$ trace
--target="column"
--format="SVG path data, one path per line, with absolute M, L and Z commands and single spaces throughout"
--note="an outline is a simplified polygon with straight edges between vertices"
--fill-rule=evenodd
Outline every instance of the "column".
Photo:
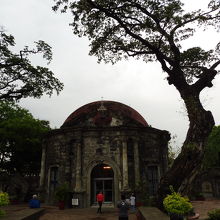
M 82 185 L 81 180 L 81 145 L 80 143 L 76 143 L 77 151 L 76 166 L 76 179 L 75 192 L 80 192 L 81 190 L 81 183 Z
M 135 185 L 138 186 L 140 182 L 140 170 L 139 159 L 139 155 L 138 142 L 139 141 L 135 140 L 134 145 L 134 163 L 135 179 Z
M 40 179 L 40 183 L 39 184 L 40 188 L 43 187 L 45 176 L 45 166 L 46 152 L 45 146 L 43 146 L 42 149 L 42 153 L 41 164 Z
M 127 153 L 127 144 L 126 140 L 123 140 L 122 145 L 122 159 L 123 171 L 122 175 L 123 173 L 123 190 L 127 190 L 128 188 L 128 168 Z

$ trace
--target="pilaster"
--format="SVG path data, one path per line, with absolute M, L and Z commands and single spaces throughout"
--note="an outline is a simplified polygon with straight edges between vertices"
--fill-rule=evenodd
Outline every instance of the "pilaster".
M 80 192 L 82 187 L 81 172 L 82 167 L 81 166 L 82 162 L 81 153 L 81 145 L 80 143 L 76 143 L 77 152 L 76 165 L 76 179 L 75 192 Z
M 41 165 L 40 176 L 40 180 L 39 187 L 42 188 L 44 184 L 45 176 L 45 165 L 46 153 L 46 149 L 44 145 L 42 149 Z
M 122 166 L 123 170 L 122 174 L 123 176 L 123 187 L 122 187 L 124 191 L 128 190 L 129 187 L 128 182 L 128 166 L 127 151 L 127 141 L 124 139 L 122 142 L 122 164 L 123 168 Z
M 135 186 L 138 186 L 140 182 L 140 167 L 139 163 L 140 165 L 139 158 L 139 153 L 138 144 L 138 140 L 135 140 L 134 143 L 134 163 L 135 179 Z

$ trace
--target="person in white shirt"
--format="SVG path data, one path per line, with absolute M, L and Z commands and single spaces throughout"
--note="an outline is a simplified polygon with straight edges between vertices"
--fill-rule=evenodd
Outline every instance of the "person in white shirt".
M 135 199 L 136 199 L 134 195 L 134 193 L 132 193 L 130 197 L 130 203 L 132 212 L 133 211 L 135 211 Z

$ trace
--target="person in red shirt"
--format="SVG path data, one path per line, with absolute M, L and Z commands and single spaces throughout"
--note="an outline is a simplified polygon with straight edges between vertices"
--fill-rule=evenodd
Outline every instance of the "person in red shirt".
M 102 208 L 102 204 L 104 200 L 104 196 L 102 192 L 100 190 L 99 194 L 97 194 L 96 198 L 99 205 L 99 207 L 97 211 L 97 213 L 102 213 L 101 208 Z

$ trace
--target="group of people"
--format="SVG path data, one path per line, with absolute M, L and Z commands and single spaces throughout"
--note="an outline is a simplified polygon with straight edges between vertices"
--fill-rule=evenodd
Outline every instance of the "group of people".
M 128 220 L 128 210 L 131 208 L 132 211 L 135 211 L 135 198 L 136 200 L 134 193 L 132 193 L 129 199 L 126 199 L 125 195 L 123 193 L 121 196 L 121 200 L 117 203 L 117 207 L 119 210 L 119 220 Z M 99 206 L 97 212 L 98 213 L 102 213 L 102 205 L 104 200 L 104 196 L 102 192 L 99 192 L 96 197 Z
M 125 195 L 123 193 L 121 196 L 121 200 L 117 203 L 117 207 L 119 210 L 119 220 L 128 220 L 128 210 L 130 209 L 133 211 L 135 211 L 135 198 L 136 200 L 134 193 L 132 193 L 129 199 L 126 199 Z M 104 196 L 102 192 L 99 192 L 96 197 L 99 206 L 97 212 L 98 213 L 102 213 L 102 205 L 104 201 Z M 37 195 L 33 195 L 32 199 L 29 202 L 29 207 L 32 208 L 40 208 L 40 202 L 38 198 L 37 199 Z

